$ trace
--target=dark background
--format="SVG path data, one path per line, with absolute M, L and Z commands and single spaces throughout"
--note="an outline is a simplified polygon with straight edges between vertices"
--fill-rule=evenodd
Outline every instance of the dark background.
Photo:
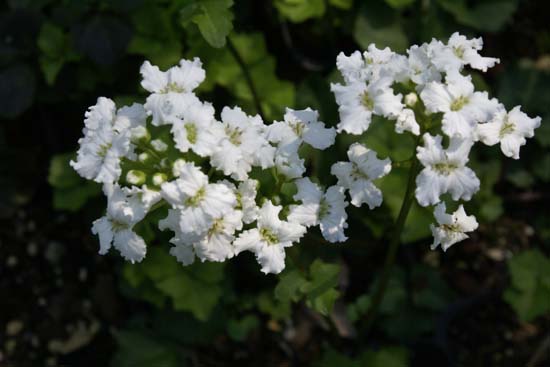
M 180 0 L 83 0 L 7 0 L 0 9 L 0 366 L 223 366 L 231 364 L 281 366 L 540 366 L 550 366 L 550 224 L 548 183 L 550 179 L 550 34 L 547 2 L 531 0 L 453 1 L 378 0 L 278 1 Z M 482 54 L 500 58 L 502 62 L 485 74 L 473 73 L 476 86 L 499 98 L 509 109 L 518 104 L 532 117 L 539 115 L 544 120 L 516 162 L 501 155 L 497 147 L 474 150 L 471 162 L 482 182 L 482 189 L 467 208 L 477 216 L 481 228 L 468 239 L 445 253 L 429 251 L 431 214 L 416 208 L 409 219 L 394 272 L 376 323 L 368 330 L 363 322 L 372 286 L 383 262 L 388 235 L 402 196 L 404 171 L 381 183 L 386 204 L 377 211 L 350 210 L 349 242 L 339 246 L 327 244 L 314 233 L 290 250 L 295 260 L 281 276 L 263 276 L 252 256 L 242 255 L 224 264 L 197 264 L 184 269 L 167 255 L 167 234 L 156 234 L 146 225 L 141 229 L 149 244 L 147 261 L 139 265 L 128 265 L 116 254 L 98 256 L 98 241 L 89 233 L 92 221 L 102 215 L 105 204 L 98 186 L 80 179 L 66 164 L 77 148 L 86 109 L 100 96 L 112 97 L 120 106 L 147 97 L 140 86 L 139 66 L 146 59 L 166 69 L 183 57 L 201 56 L 208 77 L 198 94 L 218 107 L 238 104 L 250 113 L 257 112 L 248 84 L 225 39 L 227 33 L 250 72 L 267 119 L 281 119 L 284 107 L 319 109 L 323 121 L 332 126 L 338 122 L 337 109 L 328 84 L 337 79 L 335 55 L 365 48 L 372 42 L 402 52 L 411 44 L 428 41 L 433 37 L 445 40 L 454 30 L 470 36 L 482 36 L 486 44 Z M 367 134 L 384 156 L 400 150 L 399 137 L 375 123 Z M 335 156 L 309 154 L 311 173 L 323 180 Z M 304 280 L 323 287 L 321 297 L 282 288 Z M 204 14 L 209 14 L 219 33 L 203 32 Z M 343 138 L 331 152 L 342 155 L 348 142 Z M 311 265 L 316 258 L 323 259 L 317 274 Z

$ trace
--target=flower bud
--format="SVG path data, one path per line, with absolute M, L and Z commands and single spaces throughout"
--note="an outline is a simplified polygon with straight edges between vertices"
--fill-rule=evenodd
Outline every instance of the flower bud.
M 182 169 L 186 162 L 184 159 L 180 158 L 173 163 L 172 170 L 172 172 L 175 177 L 179 177 Z
M 412 92 L 404 96 L 404 98 L 405 104 L 410 107 L 414 107 L 414 106 L 418 101 L 418 97 L 416 93 Z
M 143 126 L 137 126 L 131 130 L 131 141 L 134 143 L 146 143 L 150 140 L 151 136 L 148 130 Z
M 163 173 L 159 172 L 158 172 L 154 174 L 152 178 L 152 181 L 155 186 L 159 186 L 163 184 L 163 183 L 167 181 L 167 175 Z
M 154 150 L 158 152 L 164 152 L 167 150 L 168 146 L 165 142 L 160 139 L 156 139 L 151 141 L 151 145 Z
M 138 155 L 138 158 L 139 162 L 146 164 L 150 162 L 151 161 L 151 157 L 149 153 L 143 152 Z
M 139 170 L 129 170 L 126 176 L 126 181 L 131 184 L 134 185 L 139 186 L 145 183 L 147 177 L 145 173 L 143 171 Z

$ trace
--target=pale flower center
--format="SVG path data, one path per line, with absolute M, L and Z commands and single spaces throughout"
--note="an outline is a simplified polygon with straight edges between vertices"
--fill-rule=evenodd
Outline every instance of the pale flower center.
M 456 169 L 459 167 L 455 164 L 450 162 L 443 162 L 441 163 L 437 163 L 432 166 L 434 170 L 441 174 L 446 176 L 450 174 Z
M 197 142 L 197 137 L 198 133 L 196 125 L 193 123 L 186 123 L 184 126 L 187 136 L 187 141 L 188 139 L 189 143 L 194 144 Z
M 457 47 L 453 47 L 453 51 L 456 56 L 461 59 L 462 59 L 464 55 L 464 51 L 465 51 L 463 46 L 459 46 Z
M 197 191 L 194 196 L 186 198 L 185 203 L 184 203 L 186 206 L 195 207 L 199 205 L 200 203 L 204 198 L 206 194 L 206 190 L 204 186 L 197 190 Z
M 242 142 L 241 140 L 242 132 L 239 128 L 234 128 L 226 127 L 225 131 L 228 138 L 231 143 L 236 146 L 240 146 Z
M 319 219 L 321 219 L 323 218 L 329 213 L 330 207 L 329 203 L 327 202 L 325 198 L 322 198 L 319 204 L 318 215 Z
M 504 123 L 499 132 L 499 136 L 501 139 L 506 135 L 510 134 L 515 131 L 515 124 L 508 119 L 508 117 L 506 117 Z
M 260 235 L 264 241 L 266 241 L 269 245 L 273 245 L 279 243 L 279 240 L 276 234 L 270 229 L 269 228 L 263 227 L 264 228 L 260 228 L 259 233 L 260 231 Z
M 361 104 L 366 108 L 371 111 L 373 110 L 374 106 L 374 100 L 373 100 L 367 90 L 361 95 Z
M 355 180 L 364 179 L 366 180 L 370 180 L 369 176 L 361 170 L 359 168 L 356 164 L 353 164 L 353 167 L 350 173 L 351 178 Z
M 290 123 L 290 125 L 295 134 L 299 137 L 302 137 L 303 134 L 306 126 L 302 121 L 298 120 L 297 121 Z
M 112 144 L 110 143 L 102 145 L 101 145 L 98 150 L 97 155 L 102 158 L 106 158 L 105 157 L 108 151 L 112 146 Z
M 111 226 L 113 231 L 116 232 L 117 232 L 128 229 L 129 227 L 130 226 L 126 223 L 111 219 Z
M 211 236 L 215 234 L 219 233 L 223 231 L 224 227 L 223 219 L 221 218 L 219 218 L 215 220 L 212 226 L 208 232 L 208 236 Z
M 183 88 L 175 83 L 176 82 L 171 82 L 167 84 L 166 87 L 161 90 L 161 93 L 166 93 L 170 92 L 181 93 L 185 92 L 184 88 Z
M 456 99 L 451 103 L 450 110 L 453 111 L 458 111 L 462 109 L 469 101 L 469 98 L 465 96 L 460 96 L 460 97 Z

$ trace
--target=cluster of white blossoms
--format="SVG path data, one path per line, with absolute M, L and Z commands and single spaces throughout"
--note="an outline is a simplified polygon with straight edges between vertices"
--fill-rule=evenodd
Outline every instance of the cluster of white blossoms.
M 106 215 L 93 223 L 92 231 L 99 236 L 101 255 L 114 246 L 128 261 L 139 262 L 146 256 L 147 246 L 135 227 L 152 211 L 163 210 L 167 215 L 158 222 L 159 229 L 173 232 L 170 253 L 185 265 L 193 263 L 196 257 L 203 261 L 224 261 L 244 251 L 253 251 L 264 273 L 278 273 L 285 268 L 285 248 L 296 244 L 310 227 L 318 226 L 323 237 L 330 242 L 346 241 L 348 194 L 352 205 L 359 207 L 366 203 L 371 210 L 383 203 L 383 194 L 373 181 L 391 173 L 390 158 L 380 159 L 375 151 L 359 143 L 352 144 L 347 153 L 349 161 L 335 163 L 331 169 L 335 184 L 325 189 L 306 176 L 306 162 L 299 154 L 304 143 L 321 151 L 334 144 L 337 133 L 361 135 L 367 131 L 375 115 L 394 122 L 396 133 L 409 133 L 419 138 L 415 159 L 423 166 L 416 179 L 415 197 L 421 206 L 435 205 L 436 224 L 431 227 L 434 237 L 433 249 L 439 245 L 445 250 L 477 228 L 475 217 L 466 215 L 462 206 L 452 214 L 446 214 L 445 193 L 454 201 L 469 200 L 479 190 L 480 182 L 474 171 L 467 167 L 469 150 L 478 141 L 488 145 L 500 144 L 504 155 L 518 159 L 520 147 L 540 124 L 540 118 L 529 118 L 517 106 L 509 112 L 495 99 L 490 99 L 486 92 L 475 92 L 470 76 L 464 74 L 465 67 L 485 71 L 499 60 L 480 56 L 482 39 L 469 39 L 454 33 L 446 44 L 436 40 L 409 49 L 405 56 L 371 45 L 366 52 L 337 56 L 337 66 L 343 77 L 343 84 L 331 84 L 341 116 L 336 128 L 327 128 L 313 109 L 295 110 L 287 108 L 282 121 L 266 122 L 259 116 L 250 116 L 238 107 L 223 107 L 218 119 L 213 105 L 199 99 L 193 91 L 205 80 L 205 72 L 199 59 L 181 61 L 179 65 L 164 71 L 146 61 L 141 67 L 142 87 L 150 93 L 145 103 L 117 109 L 112 100 L 102 97 L 87 111 L 77 159 L 70 163 L 81 176 L 103 184 L 108 203 Z M 291 197 L 281 195 L 282 186 L 292 184 L 297 192 Z M 272 180 L 262 192 L 259 182 L 267 177 Z
M 348 56 L 341 53 L 337 59 L 337 66 L 343 77 L 344 84 L 331 84 L 339 108 L 340 120 L 336 130 L 358 135 L 367 131 L 375 114 L 395 123 L 395 132 L 400 133 L 407 131 L 421 139 L 416 149 L 416 158 L 423 167 L 416 179 L 415 197 L 421 206 L 437 205 L 434 213 L 438 226 L 431 225 L 434 238 L 432 249 L 440 245 L 444 251 L 457 242 L 467 237 L 466 232 L 471 232 L 478 227 L 474 216 L 467 216 L 462 205 L 452 214 L 445 214 L 446 206 L 442 200 L 445 194 L 453 201 L 468 201 L 479 190 L 480 182 L 474 171 L 467 166 L 470 150 L 475 143 L 481 142 L 487 145 L 499 144 L 505 156 L 518 159 L 520 147 L 526 143 L 526 138 L 533 137 L 535 128 L 540 127 L 541 117 L 529 118 L 518 106 L 507 112 L 504 106 L 485 92 L 475 91 L 471 76 L 464 73 L 469 68 L 485 72 L 500 60 L 479 55 L 483 45 L 481 38 L 469 39 L 455 32 L 446 43 L 436 40 L 409 48 L 406 55 L 397 54 L 386 48 L 381 50 L 372 45 L 363 53 L 357 51 Z M 376 153 L 363 146 L 354 143 L 348 153 L 350 162 L 340 162 L 334 165 L 332 171 L 338 178 L 338 184 L 350 190 L 353 205 L 358 206 L 365 202 L 372 208 L 381 204 L 382 196 L 380 191 L 369 181 L 389 173 L 391 166 L 389 160 L 382 161 L 376 158 Z
M 112 100 L 102 97 L 88 111 L 77 157 L 71 164 L 81 176 L 103 184 L 108 203 L 106 215 L 93 223 L 92 232 L 100 237 L 100 254 L 104 254 L 113 246 L 130 262 L 139 262 L 146 256 L 147 246 L 136 227 L 150 212 L 163 209 L 167 216 L 157 222 L 159 229 L 173 231 L 171 254 L 184 265 L 194 263 L 196 256 L 203 261 L 224 261 L 244 251 L 253 251 L 264 273 L 278 273 L 285 268 L 285 248 L 297 243 L 309 227 L 317 225 L 328 242 L 346 241 L 344 230 L 347 226 L 346 199 L 340 186 L 332 186 L 325 192 L 305 176 L 306 166 L 299 153 L 301 145 L 307 144 L 317 149 L 325 149 L 335 143 L 336 129 L 326 127 L 315 110 L 287 110 L 282 121 L 266 124 L 259 115 L 249 116 L 238 107 L 223 107 L 218 119 L 213 105 L 199 99 L 193 92 L 206 77 L 199 59 L 181 61 L 179 65 L 164 71 L 146 61 L 141 67 L 142 87 L 150 93 L 143 105 L 137 104 L 117 110 Z M 281 191 L 283 184 L 293 184 L 298 188 L 294 199 L 283 201 Z M 261 194 L 258 176 L 271 179 L 272 192 Z

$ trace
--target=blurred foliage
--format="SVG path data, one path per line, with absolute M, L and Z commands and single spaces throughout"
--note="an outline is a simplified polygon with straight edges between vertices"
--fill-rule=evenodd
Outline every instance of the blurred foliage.
M 476 86 L 499 98 L 509 109 L 518 104 L 530 115 L 540 115 L 544 122 L 522 152 L 521 162 L 503 158 L 498 147 L 477 147 L 470 162 L 482 181 L 481 190 L 465 208 L 476 215 L 483 227 L 494 228 L 506 218 L 526 218 L 536 234 L 524 247 L 515 246 L 507 263 L 510 279 L 501 295 L 522 322 L 535 322 L 547 316 L 550 308 L 550 217 L 547 210 L 550 169 L 550 36 L 545 13 L 535 1 L 503 0 L 468 1 L 464 0 L 311 0 L 236 1 L 228 0 L 57 0 L 7 0 L 0 9 L 0 217 L 10 217 L 26 204 L 31 206 L 49 192 L 53 210 L 88 219 L 101 216 L 100 186 L 79 178 L 69 165 L 81 133 L 84 110 L 103 94 L 120 103 L 143 101 L 145 94 L 139 86 L 139 67 L 145 58 L 165 69 L 184 58 L 201 57 L 208 76 L 197 92 L 217 107 L 238 105 L 251 114 L 259 112 L 237 57 L 241 58 L 255 85 L 266 119 L 281 119 L 285 107 L 318 109 L 322 120 L 333 127 L 339 119 L 329 84 L 338 80 L 334 61 L 338 52 L 365 48 L 371 43 L 403 52 L 410 44 L 448 37 L 454 31 L 485 38 L 484 54 L 501 58 L 501 64 L 486 75 L 474 74 Z M 112 332 L 117 346 L 111 366 L 184 366 L 198 350 L 220 340 L 237 349 L 265 337 L 268 345 L 284 345 L 283 338 L 295 332 L 306 308 L 320 324 L 313 335 L 318 351 L 303 365 L 326 366 L 408 366 L 418 352 L 415 344 L 429 340 L 430 349 L 440 345 L 431 339 L 441 327 L 438 323 L 460 296 L 458 280 L 449 275 L 448 260 L 434 261 L 429 254 L 431 211 L 414 205 L 402 237 L 401 256 L 391 278 L 372 337 L 364 333 L 364 318 L 406 185 L 407 167 L 405 163 L 377 182 L 384 194 L 384 206 L 373 212 L 350 208 L 349 242 L 344 245 L 328 245 L 315 233 L 288 251 L 287 269 L 278 276 L 263 276 L 252 256 L 242 255 L 226 264 L 198 263 L 184 268 L 167 252 L 169 233 L 155 233 L 146 221 L 139 230 L 150 244 L 146 259 L 140 264 L 120 264 L 119 288 L 129 306 Z M 413 153 L 414 140 L 395 134 L 390 124 L 378 119 L 360 140 L 394 161 L 405 162 Z M 331 163 L 344 157 L 350 139 L 344 136 L 326 153 L 304 150 L 310 160 L 309 171 L 324 185 L 335 183 L 329 173 Z M 336 320 L 343 317 L 358 332 L 353 343 L 344 338 Z M 495 237 L 482 242 L 480 253 L 498 248 L 500 240 Z M 458 245 L 441 258 L 469 253 Z M 293 187 L 287 186 L 282 201 L 291 196 Z M 162 217 L 161 209 L 151 215 Z

